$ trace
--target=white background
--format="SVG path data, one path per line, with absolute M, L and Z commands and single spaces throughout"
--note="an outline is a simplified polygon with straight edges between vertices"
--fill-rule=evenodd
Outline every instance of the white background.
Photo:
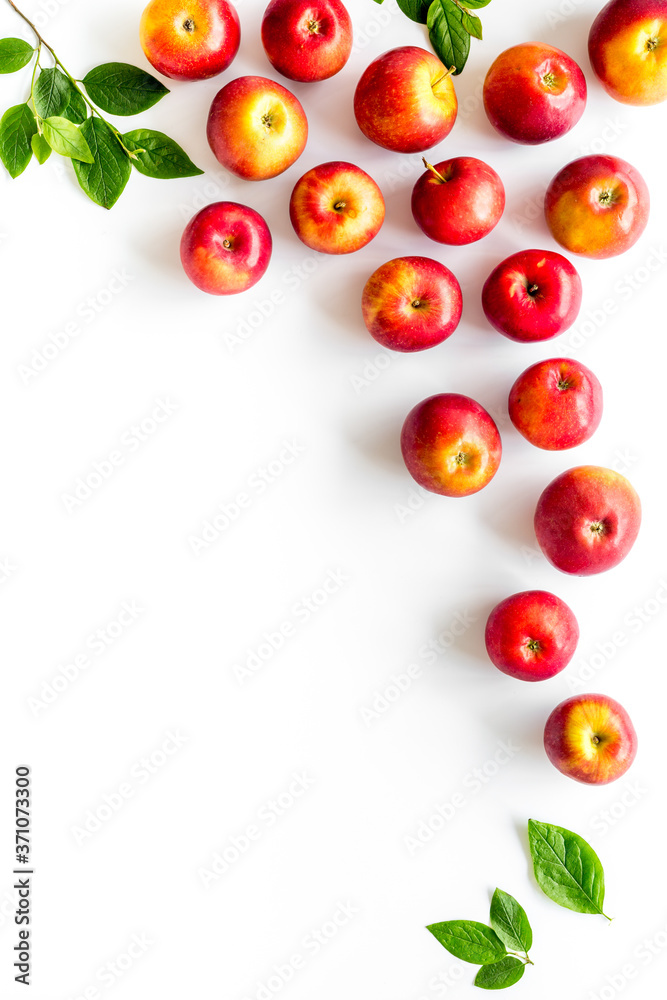
M 291 85 L 310 117 L 310 141 L 300 161 L 279 178 L 257 184 L 232 179 L 215 161 L 204 138 L 208 107 L 219 87 L 239 74 L 273 74 L 258 41 L 263 0 L 241 0 L 241 53 L 225 75 L 202 83 L 172 83 L 169 97 L 123 127 L 161 128 L 179 141 L 207 174 L 182 181 L 153 181 L 135 173 L 119 203 L 108 214 L 81 195 L 68 164 L 55 157 L 13 181 L 0 175 L 2 301 L 0 555 L 9 563 L 0 590 L 3 637 L 0 958 L 3 995 L 25 995 L 13 982 L 12 805 L 15 766 L 32 766 L 34 802 L 34 999 L 81 997 L 267 999 L 261 986 L 296 954 L 304 966 L 267 996 L 407 1000 L 476 996 L 473 967 L 454 960 L 423 928 L 426 923 L 460 917 L 485 921 L 496 884 L 519 898 L 534 925 L 534 965 L 511 995 L 542 1000 L 657 996 L 664 979 L 667 919 L 664 897 L 664 654 L 659 640 L 665 603 L 664 468 L 665 105 L 637 110 L 614 103 L 591 76 L 586 36 L 600 1 L 497 0 L 482 12 L 485 35 L 456 84 L 462 111 L 452 133 L 431 156 L 474 155 L 490 161 L 506 183 L 508 208 L 496 230 L 480 243 L 456 250 L 432 243 L 414 227 L 408 203 L 421 161 L 381 150 L 360 135 L 351 112 L 354 87 L 370 58 L 400 43 L 427 44 L 425 31 L 402 16 L 392 1 L 350 0 L 357 45 L 343 73 L 320 85 Z M 606 262 L 579 260 L 585 303 L 576 327 L 552 343 L 514 345 L 486 325 L 478 299 L 484 278 L 506 254 L 529 247 L 554 248 L 539 208 L 547 183 L 566 161 L 590 151 L 620 154 L 641 170 L 653 196 L 650 226 L 632 252 Z M 567 578 L 536 551 L 531 518 L 540 490 L 564 468 L 591 462 L 625 471 L 643 498 L 645 522 L 634 550 L 620 567 L 598 578 Z M 480 102 L 482 79 L 494 56 L 509 45 L 531 39 L 554 42 L 580 61 L 591 87 L 586 115 L 569 135 L 544 147 L 518 147 L 493 133 Z M 398 440 L 403 418 L 417 401 L 439 390 L 467 393 L 489 408 L 500 424 L 505 450 L 499 474 L 484 492 L 463 501 L 416 490 L 401 461 Z M 369 338 L 358 305 L 364 282 L 381 262 L 406 253 L 433 255 L 455 270 L 464 290 L 464 320 L 450 341 L 421 355 L 390 355 Z M 314 255 L 295 239 L 286 212 L 291 187 L 307 168 L 329 159 L 350 159 L 375 176 L 387 199 L 387 223 L 372 245 L 344 259 Z M 509 425 L 505 401 L 514 378 L 535 360 L 561 355 L 581 358 L 602 379 L 607 409 L 593 440 L 568 454 L 531 448 Z M 233 298 L 206 297 L 186 280 L 178 258 L 180 233 L 197 208 L 221 198 L 249 203 L 266 217 L 275 239 L 274 261 L 258 286 Z M 543 684 L 525 685 L 495 671 L 484 655 L 483 626 L 491 607 L 512 592 L 530 588 L 552 589 L 573 607 L 582 629 L 579 649 L 567 672 Z M 575 690 L 603 690 L 626 705 L 638 731 L 641 749 L 630 773 L 615 785 L 587 788 L 560 775 L 545 758 L 540 735 L 551 708 Z M 99 62 L 122 59 L 150 69 L 138 45 L 139 0 L 22 0 L 70 70 L 80 77 Z M 605 866 L 612 923 L 560 909 L 538 891 L 530 873 L 525 830 L 529 816 L 576 830 L 592 842 Z M 190 540 L 243 491 L 251 505 L 198 556 Z M 119 446 L 125 462 L 70 513 L 64 497 Z M 206 889 L 201 872 L 253 823 L 262 836 Z M 233 668 L 290 621 L 295 633 L 243 684 Z M 102 655 L 91 649 L 90 636 L 113 625 L 125 601 L 142 609 Z M 261 495 L 248 481 L 281 455 L 284 441 L 303 451 Z M 411 850 L 409 843 L 458 792 L 464 803 L 427 843 Z M 150 415 L 159 400 L 170 400 L 174 412 L 136 449 L 132 428 Z M 346 579 L 312 616 L 295 607 L 333 573 Z M 26 71 L 0 80 L 3 108 L 26 98 Z M 413 683 L 386 711 L 377 699 L 412 664 Z M 70 323 L 79 331 L 41 367 L 38 356 Z M 0 9 L 1 35 L 30 35 L 4 3 Z M 320 948 L 309 935 L 337 916 L 342 927 Z M 104 800 L 125 783 L 132 794 L 110 818 Z M 66 683 L 61 669 L 83 653 L 89 665 Z M 159 750 L 171 731 L 188 738 L 170 757 Z M 502 741 L 520 749 L 500 767 L 492 763 Z M 307 775 L 308 790 L 290 801 L 292 774 Z M 134 934 L 151 942 L 134 961 L 126 958 Z M 89 836 L 80 832 L 97 810 L 107 819 Z M 274 823 L 265 819 L 279 795 L 288 806 Z M 59 676 L 59 692 L 50 704 L 35 705 Z M 440 653 L 427 663 L 424 646 L 440 636 Z M 265 320 L 260 310 L 274 292 L 281 302 Z M 449 628 L 463 619 L 470 624 L 452 645 Z

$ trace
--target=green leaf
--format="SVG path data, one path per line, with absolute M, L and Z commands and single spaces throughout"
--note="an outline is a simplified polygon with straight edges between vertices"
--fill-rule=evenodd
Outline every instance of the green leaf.
M 170 91 L 156 78 L 135 66 L 124 63 L 108 63 L 96 67 L 87 74 L 83 81 L 91 100 L 105 112 L 122 116 L 130 116 L 149 109 Z
M 459 0 L 462 6 L 471 9 L 480 9 L 487 6 L 492 0 Z
M 603 909 L 605 890 L 603 869 L 598 857 L 588 843 L 576 834 L 561 827 L 535 821 L 531 819 L 528 824 L 529 841 L 535 876 L 539 886 L 548 897 L 563 907 L 582 913 L 605 915 Z
M 62 114 L 63 117 L 76 124 L 81 124 L 86 120 L 88 112 L 87 106 L 84 98 L 81 93 L 72 87 L 69 102 Z
M 0 157 L 12 178 L 18 177 L 26 168 L 32 157 L 31 138 L 37 131 L 37 125 L 33 112 L 26 103 L 9 108 L 0 119 Z
M 110 128 L 98 118 L 90 117 L 81 125 L 80 132 L 87 142 L 94 160 L 90 164 L 73 159 L 73 165 L 80 185 L 86 194 L 95 202 L 105 208 L 110 209 L 122 194 L 131 173 L 130 161 Z
M 418 23 L 425 24 L 427 23 L 428 10 L 431 4 L 432 0 L 397 0 L 399 8 L 412 20 Z
M 451 0 L 433 0 L 428 12 L 428 18 L 427 22 L 430 41 L 437 55 L 448 69 L 454 68 L 455 75 L 460 73 L 464 67 L 468 57 L 470 45 L 470 35 L 463 24 L 464 11 Z
M 166 179 L 194 176 L 204 173 L 190 159 L 182 148 L 173 140 L 161 132 L 145 129 L 138 129 L 124 135 L 123 141 L 127 148 L 136 153 L 136 158 L 132 158 L 132 163 L 139 172 L 153 178 Z
M 474 921 L 456 920 L 429 925 L 427 928 L 444 948 L 461 960 L 475 964 L 485 965 L 495 963 L 506 955 L 506 950 L 502 942 L 493 930 L 485 925 Z
M 484 966 L 479 971 L 474 982 L 475 986 L 490 990 L 502 989 L 512 986 L 522 978 L 525 970 L 525 964 L 517 958 L 508 956 L 496 963 Z
M 517 950 L 527 953 L 532 945 L 532 930 L 526 914 L 515 898 L 496 887 L 491 903 L 490 918 L 490 925 L 508 949 Z
M 44 137 L 51 148 L 58 154 L 91 164 L 93 163 L 93 156 L 86 140 L 79 127 L 75 125 L 63 117 L 51 117 L 43 121 L 42 125 Z
M 462 15 L 462 23 L 468 34 L 478 39 L 482 40 L 483 36 L 482 25 L 480 18 L 476 15 L 463 10 Z
M 19 70 L 29 63 L 35 50 L 31 45 L 22 39 L 12 37 L 0 39 L 0 73 L 5 74 L 12 73 Z
M 31 140 L 32 151 L 39 164 L 41 165 L 46 162 L 51 154 L 52 150 L 45 138 L 36 131 Z
M 37 79 L 34 90 L 34 102 L 37 113 L 42 119 L 61 115 L 69 103 L 72 90 L 69 79 L 56 67 L 42 70 Z

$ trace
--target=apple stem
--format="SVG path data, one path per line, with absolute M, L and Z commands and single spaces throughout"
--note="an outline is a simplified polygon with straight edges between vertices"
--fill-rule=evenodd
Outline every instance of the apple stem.
M 431 171 L 438 180 L 443 183 L 447 183 L 446 178 L 442 174 L 438 172 L 434 166 L 427 161 L 425 157 L 421 157 L 426 168 Z
M 453 74 L 456 70 L 456 66 L 452 66 L 444 72 L 445 73 L 432 83 L 432 89 L 439 85 L 442 81 Z
M 533 284 L 528 287 L 527 292 L 528 294 L 532 296 L 536 295 L 539 291 L 539 287 L 537 284 Z

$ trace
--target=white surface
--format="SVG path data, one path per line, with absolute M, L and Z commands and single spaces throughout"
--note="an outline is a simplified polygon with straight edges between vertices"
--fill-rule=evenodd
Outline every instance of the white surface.
M 230 70 L 214 81 L 172 85 L 172 94 L 134 123 L 163 129 L 180 141 L 207 175 L 183 181 L 156 182 L 136 175 L 110 214 L 86 201 L 60 159 L 0 181 L 3 294 L 0 554 L 13 566 L 0 591 L 3 632 L 3 775 L 0 958 L 7 996 L 24 996 L 12 981 L 11 817 L 14 767 L 32 765 L 34 797 L 34 986 L 35 1000 L 88 997 L 262 999 L 261 985 L 297 954 L 304 964 L 276 995 L 292 1000 L 367 998 L 407 1000 L 474 996 L 474 968 L 454 960 L 422 927 L 457 916 L 485 921 L 496 884 L 518 897 L 533 921 L 535 966 L 509 996 L 546 1000 L 659 996 L 666 968 L 663 622 L 667 574 L 664 534 L 664 290 L 667 268 L 663 145 L 666 108 L 630 109 L 614 103 L 591 78 L 585 39 L 599 0 L 557 4 L 497 0 L 482 12 L 485 35 L 456 84 L 462 110 L 454 130 L 432 157 L 470 153 L 488 160 L 506 181 L 506 217 L 485 241 L 456 251 L 433 244 L 413 226 L 408 203 L 420 160 L 382 151 L 358 133 L 350 107 L 355 83 L 371 58 L 398 43 L 426 44 L 423 30 L 400 15 L 393 1 L 350 0 L 358 43 L 341 76 L 319 86 L 294 85 L 311 121 L 309 147 L 287 174 L 257 185 L 227 177 L 207 148 L 204 128 L 210 100 L 224 82 L 244 73 L 273 75 L 258 42 L 263 0 L 242 0 L 242 51 Z M 551 176 L 575 155 L 602 150 L 626 157 L 643 172 L 654 198 L 649 229 L 630 254 L 604 262 L 578 261 L 586 292 L 578 332 L 534 348 L 511 343 L 487 328 L 478 301 L 483 280 L 500 258 L 528 246 L 555 248 L 537 206 Z M 535 549 L 531 515 L 539 492 L 559 471 L 588 461 L 626 471 L 644 501 L 644 524 L 636 547 L 623 566 L 601 577 L 571 580 L 552 569 Z M 555 42 L 582 63 L 591 89 L 585 117 L 566 138 L 539 148 L 517 147 L 495 135 L 479 101 L 484 73 L 499 50 L 529 38 Z M 499 419 L 506 451 L 494 483 L 474 498 L 454 502 L 416 491 L 401 462 L 397 436 L 406 413 L 421 397 L 447 390 L 471 394 Z M 401 253 L 431 254 L 452 267 L 464 287 L 464 320 L 451 341 L 415 356 L 387 355 L 368 337 L 358 312 L 361 288 L 375 266 Z M 311 255 L 292 234 L 286 207 L 294 181 L 310 166 L 339 157 L 359 163 L 378 180 L 387 198 L 387 224 L 363 252 L 342 259 Z M 593 367 L 607 395 L 604 421 L 591 442 L 567 454 L 538 452 L 509 426 L 504 402 L 514 377 L 537 359 L 571 354 Z M 540 735 L 548 712 L 571 691 L 594 658 L 580 689 L 606 691 L 627 706 L 640 736 L 640 753 L 628 777 L 606 788 L 586 788 L 559 775 L 544 757 Z M 259 286 L 230 300 L 206 297 L 187 282 L 178 260 L 179 235 L 195 209 L 222 197 L 249 203 L 265 215 L 276 239 L 273 263 Z M 512 592 L 533 587 L 551 588 L 573 607 L 581 624 L 581 646 L 567 672 L 541 685 L 524 685 L 496 672 L 484 657 L 482 628 L 491 606 Z M 574 829 L 591 840 L 605 864 L 612 923 L 560 909 L 539 892 L 529 872 L 524 828 L 529 815 Z M 43 30 L 69 68 L 81 76 L 99 61 L 126 60 L 147 67 L 136 37 L 141 1 L 22 0 L 27 12 L 55 10 Z M 188 539 L 243 490 L 251 496 L 250 507 L 198 557 Z M 119 446 L 125 462 L 87 501 L 68 514 L 62 496 Z M 262 836 L 207 890 L 198 872 L 253 823 Z M 296 632 L 243 684 L 233 670 L 265 637 L 291 621 Z M 410 853 L 405 840 L 458 792 L 466 802 L 427 845 Z M 81 652 L 91 664 L 37 715 L 28 702 Z M 76 828 L 125 782 L 133 794 L 96 834 L 77 844 Z M 86 643 L 134 600 L 143 611 L 102 656 Z M 390 709 L 370 721 L 363 711 L 412 663 L 418 676 Z M 33 378 L 21 369 L 71 322 L 80 332 Z M 252 476 L 279 457 L 286 441 L 303 451 L 261 495 Z M 178 407 L 139 448 L 130 429 L 166 398 Z M 175 729 L 188 739 L 147 782 L 141 765 Z M 313 783 L 274 823 L 265 804 L 289 789 L 296 771 Z M 98 970 L 125 953 L 135 933 L 153 942 L 120 978 Z M 465 616 L 474 624 L 429 664 L 424 646 Z M 277 291 L 285 298 L 235 349 L 228 340 Z M 297 606 L 333 573 L 346 577 L 314 615 Z M 488 768 L 503 741 L 522 747 L 478 790 L 472 769 Z M 25 73 L 0 80 L 3 108 L 24 98 Z M 307 935 L 337 915 L 342 926 L 323 948 Z M 0 11 L 2 35 L 29 35 L 4 3 Z M 600 327 L 589 321 L 607 299 L 616 310 Z M 620 629 L 627 641 L 610 657 L 601 652 Z

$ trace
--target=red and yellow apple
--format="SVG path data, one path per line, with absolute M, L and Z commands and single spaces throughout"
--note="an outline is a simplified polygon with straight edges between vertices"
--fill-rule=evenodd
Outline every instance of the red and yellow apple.
M 406 153 L 422 152 L 443 140 L 450 132 L 457 115 L 457 100 L 450 71 L 433 53 L 416 46 L 403 46 L 384 53 L 371 62 L 359 80 L 354 97 L 354 113 L 360 129 L 372 141 L 389 150 Z
M 418 179 L 413 189 L 411 205 L 414 219 L 423 232 L 434 241 L 451 245 L 465 245 L 479 240 L 485 236 L 496 226 L 502 215 L 505 207 L 505 191 L 500 177 L 488 164 L 474 157 L 457 157 L 432 165 L 423 160 L 427 169 Z
M 518 143 L 537 144 L 557 139 L 570 131 L 582 116 L 586 104 L 587 90 L 584 74 L 576 62 L 563 51 L 545 43 L 528 42 L 513 46 L 500 54 L 490 67 L 483 84 L 483 98 L 485 110 L 490 122 L 501 135 Z
M 574 322 L 580 310 L 582 299 L 582 284 L 578 272 L 568 259 L 557 252 L 531 249 L 514 253 L 501 262 L 487 278 L 482 291 L 482 304 L 485 315 L 494 328 L 512 340 L 522 342 L 537 342 L 553 338 L 568 329 Z
M 614 568 L 628 555 L 637 537 L 641 521 L 641 505 L 638 495 L 627 479 L 619 473 L 604 467 L 586 465 L 573 468 L 557 476 L 545 489 L 538 500 L 534 520 L 534 525 L 538 544 L 551 564 L 563 572 L 579 576 L 596 574 Z
M 648 220 L 650 201 L 648 189 L 640 173 L 626 161 L 609 155 L 588 155 L 570 162 L 551 181 L 545 197 L 545 215 L 548 226 L 555 240 L 569 252 L 596 259 L 605 259 L 623 253 L 635 244 L 644 231 Z
M 586 784 L 608 784 L 624 775 L 635 759 L 637 748 L 637 736 L 631 720 L 625 709 L 610 696 L 599 694 L 582 694 L 565 699 L 552 711 L 545 725 L 544 744 L 548 758 L 562 774 Z
M 508 406 L 509 415 L 515 428 L 533 445 L 546 450 L 564 450 L 580 445 L 591 437 L 599 425 L 603 410 L 603 397 L 602 386 L 593 372 L 579 361 L 566 358 L 555 358 L 539 362 L 529 367 L 517 379 L 510 390 Z
M 297 236 L 307 246 L 322 253 L 343 254 L 354 252 L 368 244 L 378 233 L 385 218 L 385 203 L 378 185 L 365 171 L 351 163 L 340 161 L 332 161 L 315 166 L 298 180 L 292 192 L 289 208 L 290 218 Z
M 435 394 L 417 404 L 407 416 L 401 432 L 401 450 L 408 470 L 417 483 L 427 490 L 444 496 L 455 497 L 467 496 L 476 493 L 489 483 L 498 469 L 502 452 L 501 438 L 495 423 L 486 410 L 474 400 L 464 395 L 452 393 Z
M 590 30 L 588 45 L 590 60 L 595 74 L 609 94 L 616 100 L 626 104 L 644 106 L 659 103 L 667 99 L 667 3 L 663 0 L 610 0 L 597 16 Z
M 564 669 L 572 659 L 579 639 L 579 628 L 575 615 L 564 601 L 547 591 L 533 590 L 518 593 L 501 601 L 490 613 L 485 630 L 485 644 L 490 659 L 499 670 L 522 681 L 538 681 L 550 678 Z
M 210 147 L 219 162 L 234 174 L 244 179 L 257 181 L 273 177 L 285 171 L 298 159 L 306 145 L 308 130 L 306 114 L 297 98 L 281 84 L 263 77 L 245 76 L 233 80 L 221 89 L 215 97 L 210 108 L 207 125 L 207 135 Z
M 261 28 L 261 37 L 266 54 L 274 69 L 291 80 L 303 82 L 312 82 L 327 79 L 339 72 L 349 59 L 352 45 L 352 23 L 348 12 L 341 0 L 319 0 L 315 4 L 310 0 L 271 0 L 264 13 Z
M 235 7 L 227 0 L 151 0 L 143 12 L 140 23 L 140 41 L 145 55 L 154 68 L 164 75 L 177 80 L 192 80 L 207 79 L 224 71 L 231 63 L 238 51 L 240 43 L 240 23 Z
M 234 202 L 217 202 L 207 206 L 197 213 L 188 224 L 182 236 L 180 250 L 183 267 L 190 280 L 201 290 L 214 295 L 228 295 L 244 291 L 256 284 L 266 271 L 271 258 L 272 240 L 268 226 L 262 216 L 252 208 Z
M 462 310 L 462 295 L 459 283 L 451 271 L 437 260 L 418 256 L 408 256 L 393 259 L 379 267 L 367 281 L 362 294 L 362 313 L 366 327 L 375 340 L 388 349 L 404 352 L 421 351 L 441 343 L 453 333 L 460 321 Z

